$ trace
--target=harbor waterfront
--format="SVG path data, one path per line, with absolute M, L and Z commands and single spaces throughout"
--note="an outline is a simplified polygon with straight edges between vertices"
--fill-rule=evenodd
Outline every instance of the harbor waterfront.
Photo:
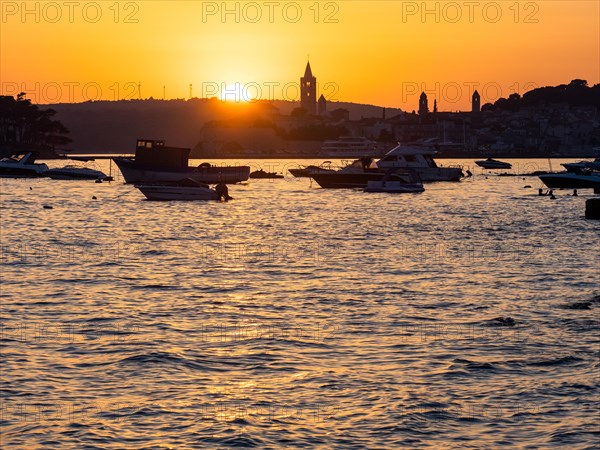
M 599 249 L 600 222 L 583 218 L 586 200 L 597 196 L 590 190 L 554 190 L 556 199 L 537 195 L 543 185 L 537 176 L 501 176 L 476 166 L 473 160 L 437 160 L 441 166 L 469 169 L 474 175 L 459 182 L 426 183 L 423 193 L 397 195 L 350 189 L 323 190 L 308 178 L 294 178 L 287 170 L 323 160 L 208 160 L 213 165 L 243 165 L 284 174 L 284 179 L 260 179 L 229 186 L 230 202 L 150 202 L 132 185 L 126 185 L 114 164 L 98 159 L 95 168 L 113 176 L 115 182 L 0 178 L 2 288 L 0 295 L 0 340 L 1 346 L 0 447 L 5 448 L 449 448 L 554 448 L 589 449 L 598 444 L 600 316 Z M 554 169 L 571 160 L 509 160 L 511 175 Z M 50 168 L 63 166 L 65 161 L 45 161 Z

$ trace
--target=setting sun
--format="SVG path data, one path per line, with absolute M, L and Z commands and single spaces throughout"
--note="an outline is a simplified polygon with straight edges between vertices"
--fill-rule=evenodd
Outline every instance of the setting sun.
M 239 82 L 229 84 L 222 84 L 222 88 L 220 92 L 219 98 L 224 101 L 233 102 L 249 102 L 256 98 L 256 94 L 253 95 L 252 86 L 246 85 Z

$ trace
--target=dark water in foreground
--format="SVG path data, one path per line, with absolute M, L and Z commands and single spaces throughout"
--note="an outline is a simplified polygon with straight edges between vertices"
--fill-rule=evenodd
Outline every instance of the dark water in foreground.
M 227 203 L 148 203 L 132 185 L 42 180 L 0 180 L 2 225 L 1 354 L 1 447 L 8 448 L 548 448 L 591 449 L 599 446 L 600 328 L 599 243 L 600 223 L 583 220 L 584 202 L 593 192 L 582 189 L 578 198 L 559 190 L 557 200 L 537 196 L 538 178 L 486 177 L 479 172 L 468 182 L 427 184 L 424 194 L 395 195 L 317 189 L 305 179 L 259 180 L 229 188 L 234 201 Z

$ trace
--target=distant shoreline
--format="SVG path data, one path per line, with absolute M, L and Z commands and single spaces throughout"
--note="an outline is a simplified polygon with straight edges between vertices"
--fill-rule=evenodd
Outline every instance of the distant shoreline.
M 444 154 L 434 155 L 434 159 L 476 159 L 489 157 L 507 159 L 591 159 L 599 156 L 591 152 L 581 153 L 564 155 L 542 155 L 536 154 L 522 155 L 500 154 L 495 153 L 491 154 L 484 153 L 474 154 Z M 190 160 L 269 160 L 296 159 L 304 159 L 308 160 L 323 159 L 321 160 L 334 159 L 353 160 L 358 158 L 355 156 L 342 156 L 338 157 L 315 155 L 300 155 L 296 156 L 292 155 L 260 156 L 253 155 L 243 156 L 213 156 L 207 155 L 199 157 L 190 156 Z M 67 154 L 61 158 L 52 158 L 55 159 L 69 159 L 69 156 L 86 157 L 101 159 L 109 159 L 119 157 L 134 157 L 134 154 L 120 153 L 75 153 Z M 379 159 L 379 157 L 374 158 Z

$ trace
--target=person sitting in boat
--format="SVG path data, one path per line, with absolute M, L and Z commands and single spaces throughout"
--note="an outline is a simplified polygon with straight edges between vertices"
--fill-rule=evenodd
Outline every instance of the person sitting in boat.
M 364 157 L 360 159 L 363 170 L 369 169 L 373 161 L 373 158 L 369 157 Z
M 229 196 L 228 192 L 228 188 L 226 184 L 222 182 L 219 182 L 215 187 L 215 192 L 217 193 L 219 200 L 222 200 L 227 201 L 233 199 L 233 198 Z

